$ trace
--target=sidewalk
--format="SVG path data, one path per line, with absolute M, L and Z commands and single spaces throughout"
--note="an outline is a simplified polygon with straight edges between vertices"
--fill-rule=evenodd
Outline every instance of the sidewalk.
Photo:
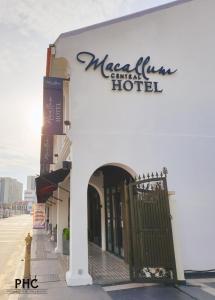
M 215 299 L 215 278 L 205 279 L 199 279 L 187 280 L 187 286 L 173 287 L 163 285 L 141 284 L 129 283 L 131 284 L 123 284 L 119 286 L 110 286 L 103 288 L 101 286 L 97 285 L 78 287 L 67 287 L 65 279 L 65 273 L 67 269 L 68 262 L 67 258 L 69 257 L 54 253 L 55 243 L 50 241 L 46 231 L 42 230 L 34 230 L 32 244 L 31 271 L 32 279 L 36 276 L 38 280 L 38 288 L 27 290 L 28 294 L 19 295 L 18 300 L 25 300 L 76 300 L 136 300 L 140 299 L 151 300 L 157 299 L 162 300 L 170 299 L 187 300 L 191 299 L 202 300 L 210 300 Z M 15 299 L 12 294 L 11 300 Z
M 54 251 L 55 246 L 53 242 L 49 241 L 47 234 L 44 230 L 34 230 L 33 235 L 32 245 L 31 268 L 31 275 L 33 279 L 36 275 L 38 280 L 37 284 L 40 286 L 36 289 L 30 289 L 30 294 L 23 294 L 19 296 L 19 300 L 50 300 L 48 299 L 57 300 L 65 300 L 69 299 L 78 300 L 109 300 L 111 299 L 105 291 L 99 286 L 91 285 L 93 286 L 73 287 L 67 287 L 65 279 L 65 264 L 58 253 L 57 255 Z

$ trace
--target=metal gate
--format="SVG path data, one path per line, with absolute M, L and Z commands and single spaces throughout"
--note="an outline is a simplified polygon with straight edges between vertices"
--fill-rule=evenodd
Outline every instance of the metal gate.
M 128 203 L 129 213 L 130 242 L 129 249 L 129 256 L 130 274 L 131 280 L 137 281 L 154 282 L 160 281 L 165 282 L 174 282 L 177 280 L 175 259 L 171 223 L 171 219 L 168 196 L 167 181 L 166 177 L 167 173 L 167 169 L 164 167 L 163 172 L 140 177 L 129 183 L 129 199 Z

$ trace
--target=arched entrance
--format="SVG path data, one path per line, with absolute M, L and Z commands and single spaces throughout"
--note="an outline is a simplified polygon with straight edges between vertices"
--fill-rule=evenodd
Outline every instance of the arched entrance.
M 133 180 L 132 176 L 129 168 L 123 166 L 118 164 L 109 164 L 100 167 L 94 172 L 89 181 L 88 190 L 88 221 L 89 255 L 89 271 L 95 284 L 109 284 L 129 281 L 128 248 L 129 248 L 128 229 L 128 218 L 125 207 L 126 203 L 125 198 L 125 187 L 127 182 Z M 99 233 L 101 238 L 99 240 Z
M 103 203 L 100 207 L 104 210 L 102 214 L 104 219 L 101 221 L 105 228 L 105 241 L 106 251 L 115 254 L 110 256 L 101 254 L 98 250 L 93 252 L 93 248 L 90 255 L 94 264 L 91 269 L 91 274 L 94 280 L 98 278 L 104 280 L 96 283 L 114 283 L 129 280 L 148 282 L 148 281 L 175 282 L 177 279 L 173 240 L 171 224 L 166 175 L 167 171 L 165 167 L 159 176 L 159 173 L 140 176 L 134 180 L 128 171 L 116 165 L 104 165 L 95 171 L 90 179 L 90 184 L 94 184 L 98 189 L 103 198 Z M 96 210 L 93 209 L 94 217 L 96 220 Z
M 100 198 L 99 194 L 95 188 L 89 184 L 88 189 L 88 239 L 89 241 L 94 243 L 101 247 L 101 211 Z

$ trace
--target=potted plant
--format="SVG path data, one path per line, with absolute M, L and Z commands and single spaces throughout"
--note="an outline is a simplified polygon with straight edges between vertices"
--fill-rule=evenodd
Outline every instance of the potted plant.
M 63 230 L 63 234 L 62 238 L 63 242 L 63 254 L 65 255 L 69 255 L 69 246 L 70 232 L 69 228 L 64 228 Z

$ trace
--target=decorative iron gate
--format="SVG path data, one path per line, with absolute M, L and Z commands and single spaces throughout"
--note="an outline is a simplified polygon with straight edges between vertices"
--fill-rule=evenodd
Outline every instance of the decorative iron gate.
M 171 219 L 168 196 L 167 181 L 166 177 L 167 173 L 167 169 L 165 167 L 162 172 L 141 177 L 129 183 L 129 208 L 130 216 L 129 220 L 130 234 L 130 245 L 129 249 L 130 265 L 130 274 L 131 280 L 138 281 L 148 281 L 155 282 L 159 281 L 168 282 L 175 282 L 177 279 L 173 240 L 171 224 Z

